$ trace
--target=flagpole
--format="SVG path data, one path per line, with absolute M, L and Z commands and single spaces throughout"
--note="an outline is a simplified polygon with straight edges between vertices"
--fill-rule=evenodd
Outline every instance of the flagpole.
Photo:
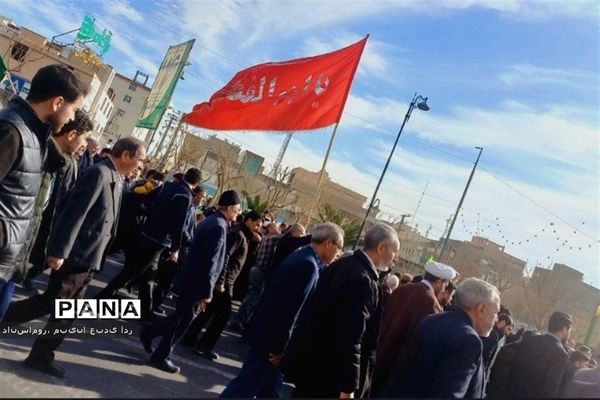
M 8 70 L 7 71 L 6 69 L 5 74 L 8 78 L 9 82 L 14 94 L 17 95 L 18 95 L 18 93 L 11 78 L 11 76 Z
M 321 168 L 317 185 L 317 192 L 309 213 L 307 222 L 306 226 L 308 227 L 312 220 L 313 215 L 320 199 L 321 194 L 322 190 L 322 185 L 324 174 L 328 161 L 335 138 L 337 133 L 337 130 L 339 126 L 339 121 L 335 125 L 333 132 L 330 139 L 328 148 Z

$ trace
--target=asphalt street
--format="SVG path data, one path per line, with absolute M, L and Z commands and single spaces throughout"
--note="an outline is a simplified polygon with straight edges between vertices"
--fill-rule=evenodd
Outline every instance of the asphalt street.
M 56 378 L 26 367 L 23 362 L 27 356 L 33 342 L 34 337 L 0 338 L 0 398 L 27 397 L 58 397 L 62 398 L 81 397 L 132 397 L 139 398 L 162 397 L 216 397 L 237 373 L 242 364 L 246 348 L 238 334 L 225 331 L 216 348 L 221 357 L 216 361 L 209 361 L 186 347 L 177 346 L 172 357 L 173 362 L 182 368 L 180 374 L 169 374 L 147 365 L 148 357 L 135 334 L 128 337 L 121 335 L 86 337 L 68 337 L 57 351 L 56 362 L 67 370 L 65 378 Z M 104 271 L 95 276 L 86 293 L 86 298 L 92 297 L 120 270 L 120 263 L 114 259 L 110 259 Z M 40 291 L 45 287 L 48 275 L 44 274 L 35 284 Z M 28 295 L 17 287 L 14 300 L 23 299 Z M 167 300 L 167 311 L 172 310 L 174 300 Z M 139 321 L 130 322 L 132 328 L 139 329 Z M 129 296 L 122 289 L 118 294 L 122 297 Z

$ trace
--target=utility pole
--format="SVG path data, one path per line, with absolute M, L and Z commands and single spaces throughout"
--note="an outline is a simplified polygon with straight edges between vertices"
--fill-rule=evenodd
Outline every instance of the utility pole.
M 164 143 L 166 138 L 168 135 L 173 123 L 177 117 L 178 116 L 174 113 L 169 116 L 169 119 L 166 127 L 164 131 L 161 139 L 158 145 L 154 150 L 153 152 L 152 152 L 154 156 L 158 156 L 159 153 Z
M 450 237 L 453 228 L 465 198 L 476 169 L 482 153 L 484 147 L 474 147 L 479 150 L 479 153 L 473 167 L 462 195 L 453 218 L 447 234 L 444 240 L 440 253 L 440 260 L 444 259 L 443 258 L 447 243 Z

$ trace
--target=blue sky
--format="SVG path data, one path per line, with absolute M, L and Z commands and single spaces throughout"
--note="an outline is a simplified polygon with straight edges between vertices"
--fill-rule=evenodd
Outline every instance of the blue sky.
M 344 113 L 328 170 L 334 180 L 370 197 L 414 91 L 429 97 L 430 112 L 415 111 L 406 127 L 380 194 L 383 211 L 391 217 L 413 212 L 426 182 L 430 184 L 414 221 L 422 233 L 431 225 L 430 237 L 439 237 L 449 215 L 453 213 L 477 153 L 473 146 L 485 147 L 481 162 L 452 237 L 467 240 L 472 232 L 481 232 L 533 266 L 560 261 L 584 272 L 586 281 L 600 287 L 598 155 L 599 91 L 599 4 L 593 0 L 528 0 L 316 1 L 142 1 L 108 0 L 100 1 L 0 0 L 1 12 L 17 23 L 50 36 L 77 28 L 85 14 L 93 15 L 113 32 L 113 46 L 104 60 L 122 73 L 132 76 L 138 68 L 154 76 L 168 46 L 192 38 L 196 38 L 185 80 L 180 83 L 173 100 L 175 107 L 188 112 L 195 103 L 205 101 L 240 69 L 254 64 L 317 54 L 348 45 L 369 33 L 370 37 Z M 331 128 L 294 136 L 284 164 L 319 170 Z M 284 137 L 271 134 L 228 133 L 222 135 L 273 161 Z M 537 202 L 537 206 L 516 191 Z

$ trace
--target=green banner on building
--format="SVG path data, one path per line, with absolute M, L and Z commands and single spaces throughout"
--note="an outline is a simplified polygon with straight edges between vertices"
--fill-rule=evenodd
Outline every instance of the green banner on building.
M 183 69 L 187 62 L 195 39 L 170 47 L 160 67 L 152 88 L 136 126 L 142 128 L 153 129 L 157 128 L 164 113 L 168 107 L 175 88 L 181 76 Z

